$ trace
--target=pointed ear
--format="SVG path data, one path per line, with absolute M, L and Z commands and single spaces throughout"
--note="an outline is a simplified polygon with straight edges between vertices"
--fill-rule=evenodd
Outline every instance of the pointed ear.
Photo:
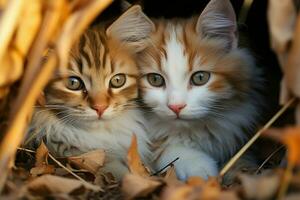
M 229 0 L 211 0 L 207 5 L 203 11 L 198 19 L 196 27 L 196 31 L 200 34 L 201 37 L 214 37 L 223 39 L 226 43 L 226 47 L 230 49 L 237 47 L 238 39 L 237 31 L 236 18 L 234 10 Z
M 123 14 L 111 25 L 110 25 L 106 31 L 106 35 L 109 37 L 113 37 L 134 47 L 136 51 L 139 51 L 143 49 L 146 41 L 149 37 L 151 33 L 151 32 L 155 30 L 155 26 L 151 20 L 143 13 L 140 6 L 137 5 L 130 8 Z

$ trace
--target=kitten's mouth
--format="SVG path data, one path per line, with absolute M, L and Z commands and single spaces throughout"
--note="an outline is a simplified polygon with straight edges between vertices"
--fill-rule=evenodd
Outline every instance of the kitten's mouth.
M 174 120 L 177 121 L 185 121 L 187 120 L 183 118 L 178 115 L 177 115 Z

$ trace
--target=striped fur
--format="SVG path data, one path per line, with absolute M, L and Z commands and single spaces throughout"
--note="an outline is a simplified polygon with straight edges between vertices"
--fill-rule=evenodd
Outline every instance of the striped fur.
M 138 82 L 139 72 L 134 60 L 133 49 L 127 46 L 118 39 L 107 34 L 100 28 L 89 30 L 81 37 L 70 53 L 69 68 L 65 71 L 56 73 L 44 91 L 46 103 L 46 105 L 36 108 L 30 128 L 30 133 L 37 132 L 36 142 L 44 138 L 49 149 L 58 156 L 69 156 L 78 154 L 96 149 L 104 149 L 107 153 L 107 159 L 106 170 L 112 172 L 118 178 L 128 171 L 125 161 L 127 149 L 129 146 L 133 132 L 137 135 L 140 151 L 144 160 L 149 156 L 148 143 L 143 125 L 144 123 L 143 117 L 137 107 L 138 87 Z M 74 76 L 80 78 L 84 84 L 84 88 L 79 90 L 69 90 L 66 85 L 68 78 Z M 110 82 L 111 78 L 117 74 L 126 74 L 126 82 L 121 88 L 115 88 L 111 87 Z M 108 106 L 100 117 L 92 106 L 103 105 Z
M 177 157 L 180 159 L 174 165 L 179 178 L 184 180 L 191 176 L 200 176 L 204 178 L 217 175 L 219 168 L 249 139 L 247 133 L 253 131 L 259 117 L 259 106 L 262 100 L 256 89 L 261 83 L 261 78 L 252 58 L 247 51 L 237 47 L 237 35 L 235 15 L 229 0 L 222 1 L 222 3 L 217 0 L 211 0 L 200 16 L 191 19 L 157 20 L 152 20 L 152 24 L 149 24 L 149 19 L 140 11 L 139 23 L 148 30 L 152 30 L 147 37 L 143 36 L 138 44 L 144 48 L 137 53 L 137 62 L 142 74 L 140 87 L 143 100 L 151 112 L 146 112 L 147 124 L 152 141 L 155 145 L 156 158 L 153 168 L 160 169 Z M 210 78 L 205 84 L 198 86 L 191 84 L 191 78 L 194 72 L 204 71 L 210 73 Z M 150 73 L 160 74 L 165 79 L 165 84 L 160 87 L 152 86 L 147 78 Z M 185 105 L 179 114 L 175 114 L 169 107 L 172 105 Z M 132 37 L 138 38 L 139 32 L 135 32 Z M 117 24 L 122 24 L 122 20 L 127 21 L 131 20 L 120 19 Z M 145 23 L 140 22 L 143 17 Z M 129 34 L 123 36 L 130 38 Z M 129 18 L 131 13 L 126 13 Z

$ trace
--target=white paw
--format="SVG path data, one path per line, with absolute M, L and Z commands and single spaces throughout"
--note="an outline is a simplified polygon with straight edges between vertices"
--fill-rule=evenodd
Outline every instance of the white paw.
M 217 176 L 218 172 L 217 167 L 212 165 L 210 166 L 207 165 L 202 162 L 186 162 L 185 164 L 181 163 L 180 163 L 176 165 L 175 163 L 175 169 L 177 177 L 181 180 L 187 180 L 189 177 L 194 176 L 198 176 L 206 180 L 210 177 L 213 176 Z
M 130 172 L 129 171 L 128 167 L 121 161 L 119 160 L 113 160 L 113 161 L 106 163 L 105 164 L 103 168 L 100 169 L 104 172 L 108 172 L 112 173 L 112 174 L 116 180 L 121 180 L 124 175 Z
M 174 163 L 175 169 L 177 176 L 180 180 L 187 180 L 191 176 L 199 176 L 204 179 L 208 179 L 208 177 L 213 176 L 217 176 L 218 172 L 217 162 L 210 156 L 206 153 L 201 151 L 180 145 L 174 145 L 166 148 L 158 160 L 157 164 L 157 168 L 161 168 L 165 166 L 172 160 L 177 157 L 180 158 Z

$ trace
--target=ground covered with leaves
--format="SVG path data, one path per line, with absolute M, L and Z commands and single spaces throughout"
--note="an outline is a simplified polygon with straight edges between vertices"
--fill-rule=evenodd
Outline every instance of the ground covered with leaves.
M 300 164 L 300 129 L 292 128 L 283 130 L 268 130 L 267 134 L 283 143 L 287 148 L 287 164 L 285 168 L 266 169 L 244 174 L 238 174 L 236 180 L 230 185 L 221 185 L 222 177 L 212 177 L 208 180 L 204 180 L 199 177 L 191 177 L 185 182 L 181 181 L 177 179 L 173 165 L 169 165 L 164 173 L 153 176 L 142 163 L 138 154 L 136 138 L 132 137 L 132 143 L 127 155 L 127 162 L 130 173 L 124 176 L 123 180 L 118 182 L 114 178 L 112 174 L 102 172 L 101 169 L 105 163 L 105 152 L 101 150 L 97 150 L 80 155 L 75 157 L 57 158 L 50 154 L 43 142 L 36 151 L 19 148 L 15 164 L 5 184 L 4 190 L 0 199 L 141 199 L 184 200 L 198 200 L 230 199 L 234 200 L 243 199 L 285 199 L 292 200 L 300 199 L 300 170 L 297 170 L 297 165 Z

